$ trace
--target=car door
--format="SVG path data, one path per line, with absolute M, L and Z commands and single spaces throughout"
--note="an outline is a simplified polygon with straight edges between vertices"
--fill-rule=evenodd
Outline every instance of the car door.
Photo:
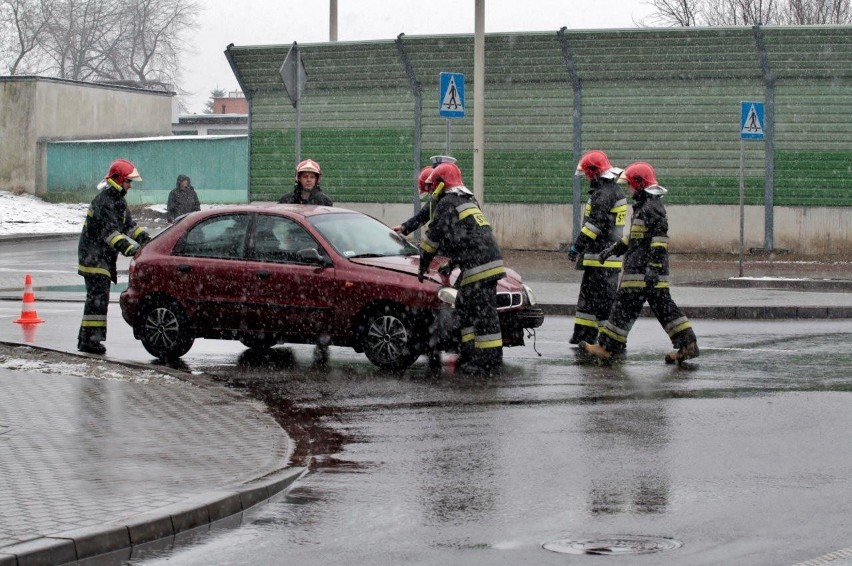
M 243 329 L 301 336 L 313 336 L 328 332 L 333 315 L 335 300 L 338 292 L 334 266 L 316 265 L 299 257 L 299 250 L 316 249 L 323 257 L 328 255 L 326 251 L 309 232 L 294 219 L 270 214 L 257 214 L 249 247 L 249 279 L 251 283 L 247 292 L 243 324 Z
M 220 215 L 208 218 L 189 229 L 173 250 L 174 280 L 167 283 L 181 298 L 195 322 L 195 326 L 201 330 L 200 334 L 205 335 L 204 329 L 220 332 L 239 329 L 243 316 L 243 311 L 251 276 L 247 270 L 247 244 L 251 215 L 247 213 Z

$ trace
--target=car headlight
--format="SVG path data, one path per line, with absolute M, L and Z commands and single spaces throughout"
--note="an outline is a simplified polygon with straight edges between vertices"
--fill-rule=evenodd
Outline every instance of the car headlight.
M 536 304 L 536 298 L 534 293 L 528 285 L 524 284 L 522 286 L 527 296 L 528 302 L 531 306 L 537 305 Z
M 451 307 L 455 307 L 455 303 L 458 295 L 458 290 L 452 287 L 446 287 L 446 286 L 438 289 L 437 293 L 439 300 L 451 306 Z

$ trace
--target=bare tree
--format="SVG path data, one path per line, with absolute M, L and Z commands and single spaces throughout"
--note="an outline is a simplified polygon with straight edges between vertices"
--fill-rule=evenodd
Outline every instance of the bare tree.
M 750 26 L 759 24 L 804 25 L 831 24 L 845 24 L 852 23 L 852 15 L 851 0 L 649 0 L 645 3 L 654 9 L 654 13 L 648 20 L 658 24 L 681 27 L 700 25 L 705 26 Z
M 37 55 L 41 43 L 44 39 L 54 17 L 54 0 L 0 0 L 0 16 L 5 25 L 3 26 L 4 36 L 2 43 L 8 62 L 8 74 L 13 75 L 17 74 L 21 71 L 29 72 L 32 67 L 36 67 L 35 62 L 28 67 L 24 62 L 30 55 Z
M 704 21 L 705 25 L 716 26 L 748 26 L 777 23 L 778 19 L 778 3 L 774 0 L 719 0 L 715 1 L 709 0 L 705 2 Z
M 850 0 L 788 0 L 780 13 L 780 23 L 794 25 L 837 24 L 845 24 L 852 23 L 852 10 L 850 10 Z
M 180 54 L 185 48 L 181 37 L 194 26 L 199 8 L 194 0 L 30 0 L 57 2 L 58 15 L 49 29 L 48 37 L 43 46 L 44 51 L 51 61 L 51 74 L 62 78 L 114 82 L 146 87 L 176 88 L 180 67 Z
M 697 25 L 696 15 L 700 13 L 701 5 L 701 0 L 650 0 L 645 3 L 653 8 L 655 12 L 650 19 L 651 23 L 660 24 L 664 26 L 683 27 L 689 27 Z

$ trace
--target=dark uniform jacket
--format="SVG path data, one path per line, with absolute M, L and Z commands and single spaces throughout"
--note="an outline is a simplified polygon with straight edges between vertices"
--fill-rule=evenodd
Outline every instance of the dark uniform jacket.
M 669 239 L 667 234 L 668 228 L 666 212 L 661 197 L 643 191 L 634 204 L 629 237 L 624 238 L 620 244 L 615 247 L 614 253 L 622 253 L 626 250 L 624 258 L 624 269 L 622 277 L 621 287 L 645 287 L 644 276 L 649 268 L 659 274 L 660 283 L 657 287 L 667 287 L 669 271 L 668 245 Z
M 299 204 L 321 205 L 326 206 L 333 206 L 332 200 L 323 192 L 319 185 L 315 186 L 307 200 L 303 200 L 301 196 L 301 187 L 297 184 L 292 192 L 284 194 L 278 202 L 280 203 Z
M 128 209 L 124 196 L 127 192 L 122 189 L 109 185 L 94 198 L 87 211 L 87 216 L 82 229 L 78 246 L 78 273 L 83 276 L 98 275 L 110 277 L 113 282 L 117 282 L 116 261 L 119 253 L 125 254 L 137 244 L 142 245 L 148 242 L 151 238 L 145 230 L 135 224 Z
M 481 281 L 498 280 L 506 275 L 500 251 L 493 236 L 490 225 L 473 196 L 468 194 L 451 191 L 441 195 L 434 210 L 432 221 L 421 244 L 420 273 L 425 273 L 434 257 L 439 254 L 446 257 L 462 270 L 460 287 Z
M 194 188 L 190 185 L 185 188 L 179 186 L 182 176 L 178 178 L 178 186 L 171 191 L 168 197 L 167 206 L 167 221 L 172 222 L 178 217 L 184 214 L 200 210 L 200 202 Z
M 583 269 L 588 267 L 621 269 L 622 264 L 620 257 L 610 257 L 602 265 L 599 261 L 599 252 L 623 237 L 627 214 L 627 202 L 624 192 L 613 180 L 601 179 L 591 190 L 584 210 L 584 223 L 574 245 L 580 253 L 577 265 L 577 269 Z
M 408 235 L 430 221 L 436 203 L 434 198 L 430 197 L 427 202 L 423 204 L 418 212 L 408 220 L 401 224 L 403 235 Z

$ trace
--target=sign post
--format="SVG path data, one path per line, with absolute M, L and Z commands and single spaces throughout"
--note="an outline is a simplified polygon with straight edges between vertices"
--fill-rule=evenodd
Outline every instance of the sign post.
M 743 277 L 744 230 L 744 198 L 745 140 L 754 140 L 763 141 L 765 137 L 764 129 L 765 117 L 763 102 L 743 101 L 741 105 L 740 120 L 740 163 L 739 178 L 740 230 L 739 269 L 739 277 Z
M 450 119 L 460 118 L 464 118 L 465 114 L 465 98 L 464 75 L 459 73 L 440 72 L 439 115 L 447 119 L 446 124 L 446 154 L 450 155 L 451 138 L 450 127 Z
M 285 90 L 295 109 L 295 161 L 294 166 L 300 162 L 300 139 L 301 121 L 300 102 L 307 78 L 306 68 L 302 59 L 299 47 L 295 41 L 294 41 L 279 71 Z

